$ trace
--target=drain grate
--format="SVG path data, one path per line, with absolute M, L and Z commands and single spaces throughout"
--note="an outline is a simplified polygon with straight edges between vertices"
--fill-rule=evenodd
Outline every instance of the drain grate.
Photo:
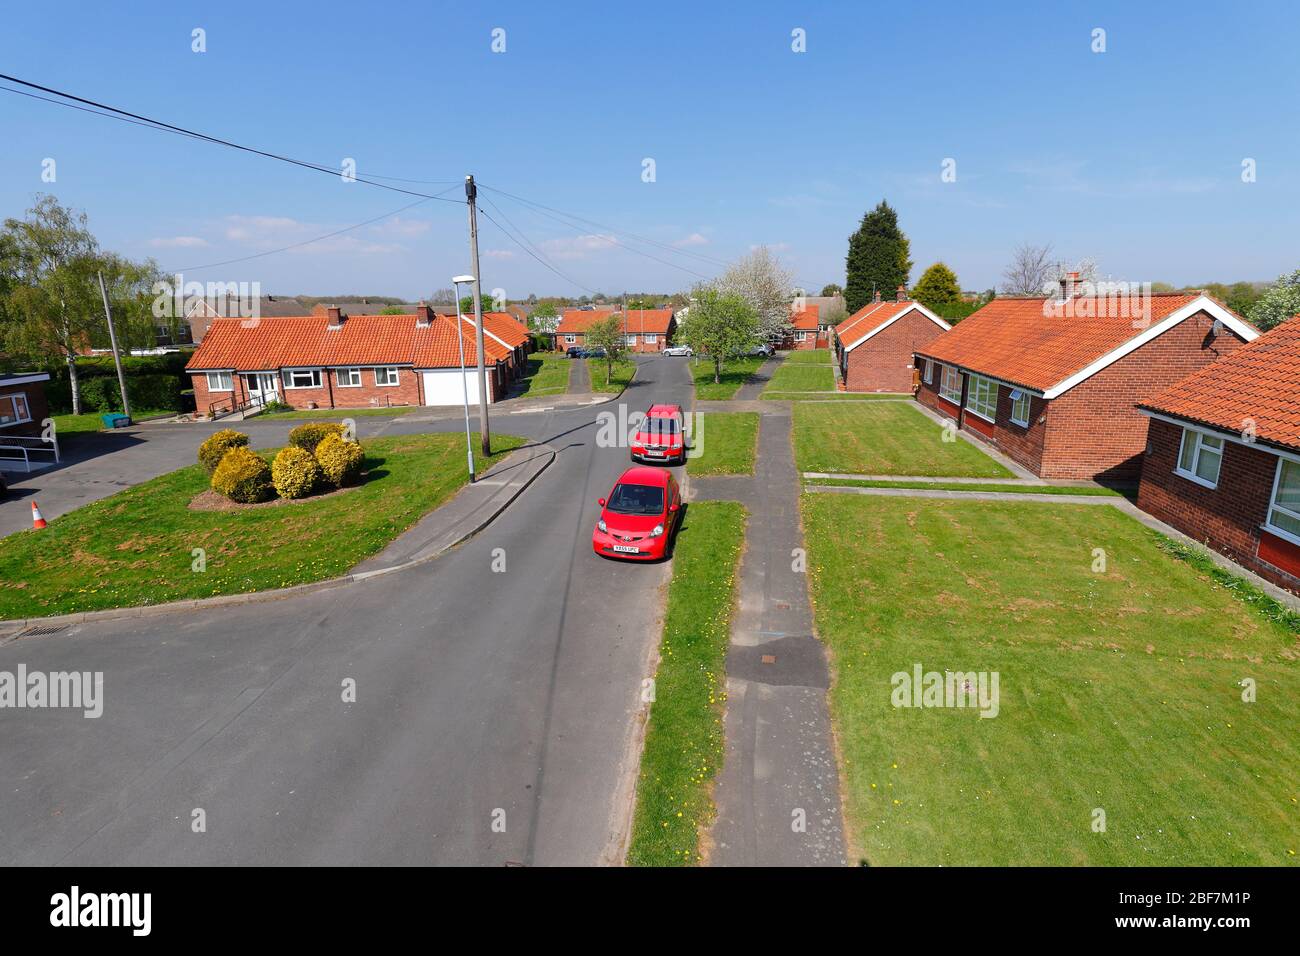
M 71 625 L 66 625 L 46 626 L 40 626 L 29 628 L 19 633 L 16 637 L 21 638 L 43 636 L 59 633 L 68 630 Z

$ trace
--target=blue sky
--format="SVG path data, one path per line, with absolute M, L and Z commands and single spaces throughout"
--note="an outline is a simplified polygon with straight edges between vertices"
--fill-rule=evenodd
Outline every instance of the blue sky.
M 1300 10 L 1288 3 L 955 3 L 540 4 L 146 2 L 10 4 L 0 39 L 0 71 L 251 145 L 333 166 L 352 156 L 359 174 L 434 181 L 416 191 L 452 190 L 467 171 L 482 183 L 673 248 L 634 244 L 677 269 L 610 244 L 605 227 L 563 224 L 489 190 L 487 213 L 512 222 L 572 283 L 543 268 L 487 221 L 482 224 L 483 282 L 511 295 L 683 289 L 757 243 L 769 244 L 811 288 L 842 280 L 846 239 L 865 210 L 886 197 L 911 239 L 915 280 L 926 265 L 942 258 L 972 290 L 993 286 L 1018 242 L 1050 242 L 1062 258 L 1094 257 L 1114 279 L 1184 283 L 1270 278 L 1300 266 L 1300 133 L 1296 122 Z M 40 190 L 85 210 L 104 245 L 176 270 L 267 251 L 393 212 L 414 198 L 0 92 L 0 215 L 20 215 Z M 185 274 L 200 280 L 259 281 L 269 293 L 425 295 L 468 267 L 464 206 L 433 201 L 327 241 L 254 260 Z M 207 53 L 190 50 L 194 28 L 206 30 Z M 1244 158 L 1256 160 L 1257 182 L 1240 181 Z M 40 181 L 45 158 L 57 161 L 57 182 Z M 1106 30 L 1106 53 L 1091 52 L 1093 29 Z M 493 28 L 505 29 L 505 53 L 491 51 Z M 946 158 L 956 160 L 956 182 L 940 182 Z M 791 50 L 795 28 L 806 30 L 806 53 Z M 655 160 L 655 182 L 641 181 L 645 158 Z

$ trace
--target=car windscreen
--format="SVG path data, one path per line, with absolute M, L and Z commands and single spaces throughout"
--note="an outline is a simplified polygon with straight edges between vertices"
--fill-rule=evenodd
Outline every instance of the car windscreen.
M 665 417 L 653 417 L 645 420 L 639 428 L 639 432 L 654 435 L 676 435 L 679 431 L 679 424 L 676 419 Z
M 664 510 L 664 491 L 662 487 L 620 483 L 613 490 L 606 506 L 607 510 L 611 512 L 630 515 L 651 515 L 662 514 Z

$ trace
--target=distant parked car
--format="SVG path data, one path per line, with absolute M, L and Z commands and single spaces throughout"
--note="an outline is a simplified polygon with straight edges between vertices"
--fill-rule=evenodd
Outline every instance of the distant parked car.
M 774 350 L 773 346 L 767 343 L 761 343 L 749 351 L 746 355 L 753 356 L 759 356 L 770 357 L 774 354 Z
M 665 356 L 684 356 L 688 357 L 693 356 L 693 349 L 685 345 L 675 345 L 664 348 L 662 354 Z
M 604 347 L 594 347 L 585 350 L 584 357 L 593 358 L 602 358 L 606 357 L 606 351 Z
M 587 356 L 588 352 L 586 348 L 578 346 L 570 346 L 566 351 L 566 356 L 571 359 L 576 358 L 582 358 Z

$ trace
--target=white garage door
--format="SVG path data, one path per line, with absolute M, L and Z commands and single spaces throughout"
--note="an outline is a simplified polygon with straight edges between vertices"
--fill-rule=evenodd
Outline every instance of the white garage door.
M 425 405 L 434 406 L 461 405 L 464 400 L 460 368 L 423 372 L 424 400 Z M 478 390 L 476 371 L 466 370 L 465 375 L 465 384 L 468 388 L 468 393 L 471 404 L 477 402 Z

